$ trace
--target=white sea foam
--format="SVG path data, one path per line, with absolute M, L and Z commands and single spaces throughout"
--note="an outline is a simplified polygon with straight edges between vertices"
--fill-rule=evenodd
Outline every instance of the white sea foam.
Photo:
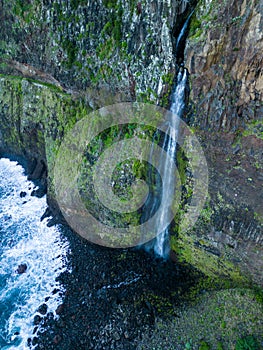
M 0 159 L 0 237 L 1 241 L 0 248 L 0 280 L 4 281 L 3 287 L 0 286 L 0 305 L 11 305 L 12 313 L 5 312 L 6 319 L 0 319 L 0 333 L 7 344 L 0 349 L 27 349 L 27 338 L 33 337 L 33 320 L 39 306 L 44 303 L 48 306 L 47 312 L 54 312 L 62 301 L 64 290 L 56 279 L 62 272 L 68 269 L 67 254 L 69 249 L 67 240 L 62 237 L 59 226 L 47 227 L 47 219 L 39 221 L 47 206 L 45 197 L 41 198 L 33 197 L 30 194 L 35 187 L 33 183 L 27 180 L 22 167 L 15 162 L 5 159 Z M 20 275 L 15 271 L 20 263 L 24 263 L 28 266 L 26 272 Z M 20 194 L 23 190 L 26 194 L 22 199 Z M 59 291 L 52 294 L 55 290 Z

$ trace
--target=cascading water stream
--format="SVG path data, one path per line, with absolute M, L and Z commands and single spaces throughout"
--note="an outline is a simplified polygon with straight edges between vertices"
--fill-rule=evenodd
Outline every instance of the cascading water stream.
M 170 112 L 172 112 L 172 118 L 168 118 L 166 135 L 163 143 L 162 148 L 166 150 L 170 157 L 175 161 L 176 157 L 176 145 L 177 135 L 179 128 L 180 119 L 184 112 L 186 101 L 186 93 L 188 78 L 188 72 L 182 62 L 176 78 L 174 89 L 171 96 L 171 101 Z M 162 180 L 162 199 L 168 203 L 168 207 L 171 207 L 173 199 L 176 183 L 176 177 L 166 160 L 160 160 L 160 166 L 164 171 L 164 176 Z M 154 248 L 155 253 L 160 257 L 167 258 L 169 254 L 169 237 L 168 226 L 166 229 L 158 235 L 155 241 Z M 183 61 L 184 57 L 183 53 L 187 34 L 188 28 L 193 11 L 192 11 L 186 20 L 178 36 L 176 43 L 176 53 L 175 55 L 178 61 Z M 164 210 L 161 214 L 161 220 L 157 224 L 157 232 L 159 232 L 158 227 L 162 227 L 163 223 L 168 222 L 168 212 Z M 172 137 L 168 137 L 169 133 Z
M 178 36 L 176 41 L 176 45 L 175 50 L 178 61 L 180 61 L 180 58 L 183 62 L 184 56 L 184 52 L 185 42 L 187 37 L 189 24 L 190 22 L 191 17 L 194 11 L 194 9 L 187 18 Z M 179 57 L 180 55 L 181 53 L 181 57 Z
M 175 160 L 176 154 L 176 142 L 173 140 L 177 140 L 177 135 L 179 127 L 179 121 L 183 114 L 185 105 L 185 95 L 188 77 L 187 69 L 180 67 L 177 77 L 176 85 L 174 90 L 172 94 L 172 101 L 170 109 L 172 113 L 172 118 L 168 122 L 166 135 L 162 147 L 167 150 L 168 155 Z M 175 182 L 176 178 L 166 158 L 160 165 L 164 170 L 164 174 L 162 186 L 163 190 L 162 197 L 168 204 L 169 208 L 172 204 L 176 184 Z M 169 255 L 168 226 L 164 231 L 157 236 L 154 248 L 155 253 L 160 256 L 165 258 Z M 164 222 L 168 222 L 168 212 L 164 210 L 161 214 L 161 219 L 158 225 L 162 226 Z M 167 136 L 171 133 L 172 137 Z

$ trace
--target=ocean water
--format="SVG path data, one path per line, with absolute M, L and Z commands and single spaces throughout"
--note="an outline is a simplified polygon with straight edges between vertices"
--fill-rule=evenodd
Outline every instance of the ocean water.
M 36 189 L 35 185 L 26 178 L 23 168 L 15 162 L 2 158 L 0 162 L 0 349 L 28 349 L 27 340 L 33 337 L 34 326 L 33 321 L 36 315 L 42 316 L 37 309 L 45 303 L 47 307 L 47 313 L 52 312 L 56 319 L 55 310 L 62 301 L 64 292 L 63 288 L 56 279 L 65 269 L 70 270 L 67 259 L 69 251 L 68 241 L 63 237 L 60 226 L 47 227 L 47 218 L 41 222 L 41 218 L 47 206 L 45 197 L 39 198 L 30 195 L 33 189 Z M 17 269 L 20 264 L 26 264 L 27 268 L 24 273 L 18 274 Z M 25 193 L 21 199 L 21 191 Z M 38 326 L 41 332 L 41 322 Z

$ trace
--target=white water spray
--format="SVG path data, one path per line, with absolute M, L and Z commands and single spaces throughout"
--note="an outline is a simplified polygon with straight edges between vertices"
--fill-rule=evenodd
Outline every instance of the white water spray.
M 68 241 L 62 238 L 59 227 L 47 227 L 47 219 L 39 221 L 47 206 L 45 197 L 41 198 L 29 196 L 35 187 L 33 183 L 27 180 L 22 167 L 15 162 L 5 159 L 0 159 L 0 237 L 1 241 L 0 254 L 0 349 L 27 349 L 27 339 L 33 337 L 33 319 L 35 315 L 41 316 L 36 309 L 45 302 L 48 312 L 55 313 L 56 309 L 61 302 L 64 289 L 56 279 L 62 272 L 68 269 L 67 264 Z M 25 273 L 19 274 L 15 271 L 20 263 L 26 264 L 27 268 Z

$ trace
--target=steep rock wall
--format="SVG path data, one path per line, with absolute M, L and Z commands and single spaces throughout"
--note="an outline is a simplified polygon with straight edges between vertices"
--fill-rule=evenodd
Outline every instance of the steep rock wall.
M 196 1 L 172 1 L 149 0 L 139 1 L 107 0 L 85 1 L 80 0 L 56 1 L 35 0 L 21 1 L 13 0 L 0 2 L 0 19 L 6 24 L 0 28 L 0 71 L 3 75 L 1 79 L 1 128 L 0 151 L 2 155 L 9 154 L 22 155 L 29 160 L 29 173 L 32 178 L 42 178 L 45 183 L 48 169 L 49 178 L 48 188 L 50 192 L 49 200 L 53 199 L 52 178 L 52 160 L 66 128 L 78 118 L 73 114 L 78 112 L 81 104 L 84 112 L 90 107 L 94 109 L 114 102 L 135 100 L 144 101 L 153 101 L 168 105 L 169 93 L 176 69 L 175 42 L 184 20 Z M 34 80 L 17 80 L 10 77 L 18 76 Z M 66 98 L 68 107 L 63 107 Z M 41 90 L 37 93 L 36 86 Z M 48 137 L 49 132 L 53 137 Z
M 13 0 L 9 2 L 3 2 L 1 6 L 1 18 L 8 24 L 0 30 L 2 62 L 1 69 L 2 73 L 12 72 L 16 74 L 21 73 L 27 76 L 38 78 L 44 76 L 41 72 L 48 75 L 48 79 L 59 81 L 61 85 L 67 89 L 76 89 L 84 91 L 89 97 L 90 103 L 96 106 L 96 99 L 93 95 L 101 94 L 104 89 L 114 102 L 119 99 L 127 101 L 136 99 L 157 101 L 161 99 L 170 85 L 174 75 L 175 67 L 174 44 L 179 30 L 190 9 L 190 4 L 195 4 L 195 0 L 188 1 L 152 0 L 137 1 L 109 0 L 84 1 L 80 0 L 31 1 L 21 2 Z
M 41 82 L 15 77 L 11 77 L 0 75 L 0 118 L 1 122 L 0 133 L 0 156 L 14 156 L 22 159 L 27 160 L 27 172 L 30 179 L 41 181 L 43 186 L 47 187 L 49 204 L 56 214 L 58 208 L 55 199 L 55 193 L 53 185 L 53 169 L 55 164 L 57 152 L 65 134 L 78 120 L 87 115 L 90 110 L 81 100 L 74 100 L 71 95 L 65 93 L 50 85 L 42 84 Z
M 201 140 L 208 163 L 209 173 L 209 200 L 201 215 L 194 232 L 189 233 L 189 237 L 181 237 L 173 243 L 174 249 L 182 254 L 186 259 L 206 272 L 214 274 L 217 269 L 224 275 L 232 274 L 238 268 L 241 274 L 251 277 L 259 283 L 263 283 L 262 271 L 263 267 L 263 191 L 262 187 L 263 175 L 263 106 L 262 102 L 263 86 L 262 60 L 263 44 L 263 34 L 262 1 L 200 1 L 191 22 L 190 33 L 185 53 L 186 60 L 191 76 L 191 107 L 188 120 Z

